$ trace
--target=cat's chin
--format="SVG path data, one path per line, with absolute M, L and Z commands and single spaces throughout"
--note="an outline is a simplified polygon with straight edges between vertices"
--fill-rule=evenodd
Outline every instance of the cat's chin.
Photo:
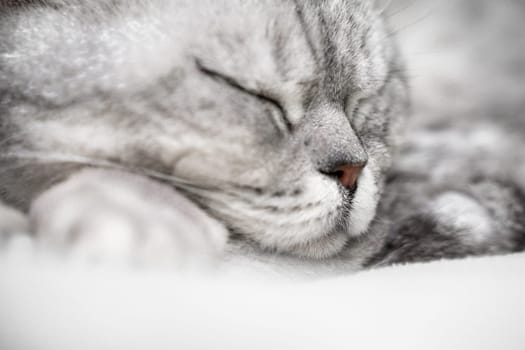
M 330 258 L 341 252 L 345 247 L 350 237 L 346 232 L 340 231 L 335 231 L 320 238 L 302 243 L 287 249 L 287 253 L 303 258 L 320 260 Z

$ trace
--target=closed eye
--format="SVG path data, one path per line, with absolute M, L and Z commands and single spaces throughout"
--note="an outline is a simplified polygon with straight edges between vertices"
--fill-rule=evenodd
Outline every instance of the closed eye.
M 285 129 L 290 133 L 293 131 L 293 126 L 287 117 L 286 111 L 282 105 L 276 100 L 263 93 L 254 90 L 246 87 L 242 85 L 235 79 L 223 73 L 216 71 L 205 66 L 197 59 L 195 59 L 196 65 L 200 72 L 214 79 L 219 80 L 233 88 L 243 93 L 248 94 L 273 106 L 279 112 L 280 116 L 280 123 L 276 120 L 277 124 L 284 124 Z

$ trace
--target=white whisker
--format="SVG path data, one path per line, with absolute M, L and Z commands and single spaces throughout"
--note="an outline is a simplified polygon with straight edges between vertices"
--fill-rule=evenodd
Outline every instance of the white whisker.
M 199 188 L 202 191 L 212 191 L 213 189 L 193 184 L 189 181 L 173 175 L 166 174 L 146 168 L 138 167 L 132 167 L 105 160 L 65 153 L 42 152 L 30 151 L 18 151 L 16 152 L 9 152 L 0 156 L 0 159 L 10 159 L 25 160 L 40 163 L 66 163 L 100 167 L 105 168 L 142 174 L 155 179 L 171 183 L 176 187 L 180 187 L 186 190 Z
M 375 3 L 375 4 L 377 8 L 376 10 L 379 15 L 383 15 L 390 7 L 393 1 L 394 0 L 376 0 Z

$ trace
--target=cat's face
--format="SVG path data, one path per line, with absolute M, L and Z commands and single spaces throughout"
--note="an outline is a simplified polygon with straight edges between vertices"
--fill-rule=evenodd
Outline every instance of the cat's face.
M 62 5 L 17 14 L 9 28 L 10 45 L 5 45 L 3 58 L 0 79 L 20 99 L 9 112 L 17 129 L 23 130 L 25 147 L 45 153 L 55 152 L 111 161 L 133 168 L 146 168 L 177 178 L 175 185 L 237 233 L 267 248 L 307 257 L 324 258 L 338 253 L 350 238 L 363 234 L 373 219 L 381 191 L 384 171 L 389 167 L 406 101 L 406 89 L 396 55 L 382 22 L 370 3 L 358 0 L 284 2 L 269 1 L 195 1 L 155 2 L 145 7 L 128 3 L 113 11 L 98 5 L 88 12 Z M 343 186 L 334 171 L 341 165 L 364 166 L 354 189 Z M 17 52 L 23 54 L 16 60 L 10 58 Z

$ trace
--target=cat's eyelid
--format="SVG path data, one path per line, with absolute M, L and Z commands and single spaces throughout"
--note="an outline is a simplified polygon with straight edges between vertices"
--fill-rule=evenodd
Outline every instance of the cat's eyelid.
M 360 102 L 368 98 L 368 96 L 364 91 L 358 90 L 354 91 L 347 96 L 345 103 L 345 108 L 348 118 L 352 118 L 354 113 Z
M 196 66 L 201 72 L 207 75 L 212 77 L 217 78 L 223 81 L 234 88 L 243 92 L 251 95 L 272 105 L 277 109 L 278 109 L 287 132 L 291 133 L 293 130 L 293 126 L 288 117 L 286 110 L 278 100 L 264 93 L 247 87 L 243 84 L 239 83 L 237 79 L 233 78 L 227 74 L 219 72 L 213 69 L 209 68 L 202 64 L 201 60 L 195 59 Z

